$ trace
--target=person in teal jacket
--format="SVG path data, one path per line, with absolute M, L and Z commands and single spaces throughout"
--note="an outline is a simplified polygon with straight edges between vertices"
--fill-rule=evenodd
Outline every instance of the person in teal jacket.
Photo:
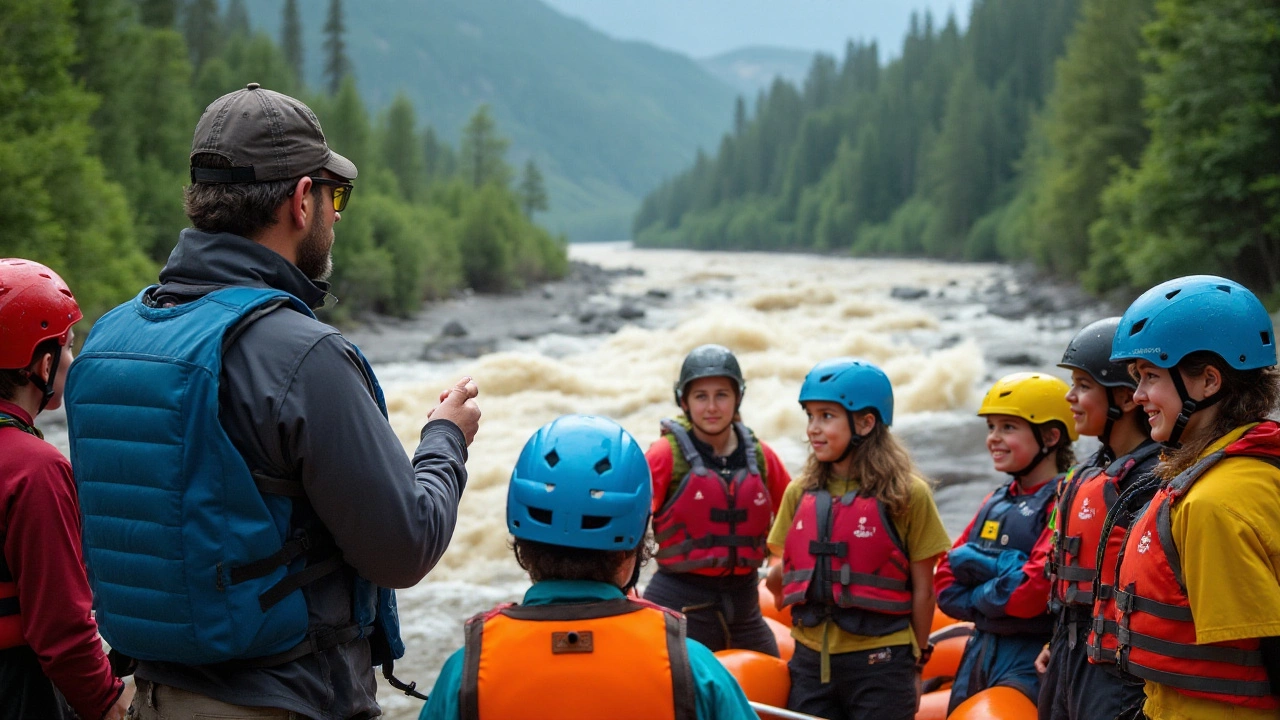
M 526 444 L 512 474 L 507 503 L 508 529 L 514 537 L 515 558 L 534 583 L 520 605 L 503 605 L 466 621 L 466 645 L 447 660 L 419 717 L 432 720 L 520 717 L 682 718 L 686 720 L 753 720 L 757 717 L 736 681 L 705 646 L 686 637 L 683 615 L 629 596 L 650 553 L 645 539 L 652 499 L 647 461 L 633 437 L 610 419 L 570 414 L 540 428 Z

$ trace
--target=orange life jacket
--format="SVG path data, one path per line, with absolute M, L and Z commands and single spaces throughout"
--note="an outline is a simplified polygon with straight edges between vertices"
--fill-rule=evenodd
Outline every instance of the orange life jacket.
M 571 720 L 600 718 L 682 720 L 696 720 L 695 687 L 687 651 L 684 616 L 638 599 L 623 598 L 589 603 L 530 606 L 504 605 L 467 621 L 463 674 L 459 697 L 461 720 L 520 718 L 538 716 Z
M 1263 661 L 1258 638 L 1196 645 L 1196 628 L 1171 527 L 1171 509 L 1201 476 L 1225 457 L 1253 457 L 1280 467 L 1280 446 L 1260 446 L 1246 434 L 1241 439 L 1203 459 L 1161 488 L 1140 518 L 1131 527 L 1121 556 L 1116 592 L 1118 666 L 1133 675 L 1165 685 L 1187 695 L 1258 709 L 1280 709 L 1280 699 L 1272 694 L 1269 677 Z

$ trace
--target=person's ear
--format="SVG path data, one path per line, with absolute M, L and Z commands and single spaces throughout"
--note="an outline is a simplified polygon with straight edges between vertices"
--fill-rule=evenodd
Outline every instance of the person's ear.
M 864 437 L 870 434 L 875 427 L 878 421 L 874 413 L 867 412 L 859 415 L 854 415 L 854 426 L 853 430 L 855 434 Z
M 308 227 L 312 213 L 317 209 L 311 192 L 313 183 L 310 177 L 305 176 L 299 178 L 294 188 L 294 192 L 290 198 L 290 217 L 296 229 L 304 229 Z

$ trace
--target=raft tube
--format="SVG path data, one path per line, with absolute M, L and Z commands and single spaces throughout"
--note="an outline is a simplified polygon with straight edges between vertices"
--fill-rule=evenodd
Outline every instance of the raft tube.
M 1037 720 L 1037 709 L 1034 703 L 1023 693 L 1011 687 L 997 686 L 979 692 L 964 701 L 949 715 L 949 720 Z

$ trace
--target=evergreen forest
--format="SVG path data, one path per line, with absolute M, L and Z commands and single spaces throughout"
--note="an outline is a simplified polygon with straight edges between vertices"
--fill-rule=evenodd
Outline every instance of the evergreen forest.
M 778 80 L 749 105 L 738 99 L 734 125 L 713 154 L 700 153 L 693 165 L 648 195 L 634 221 L 634 237 L 640 246 L 712 249 L 779 249 L 974 260 L 1027 260 L 1097 292 L 1132 291 L 1178 275 L 1209 272 L 1235 277 L 1280 305 L 1280 6 L 1272 0 L 975 0 L 964 31 L 952 17 L 939 26 L 932 17 L 915 18 L 899 53 L 888 63 L 874 44 L 850 43 L 843 59 L 816 57 L 801 88 Z
M 65 277 L 90 320 L 152 283 L 187 222 L 182 207 L 192 132 L 203 108 L 219 96 L 252 82 L 305 100 L 319 116 L 331 146 L 354 161 L 360 170 L 353 196 L 336 231 L 332 293 L 342 301 L 327 312 L 335 322 L 366 311 L 409 315 L 425 301 L 460 290 L 501 291 L 564 275 L 568 266 L 565 242 L 533 222 L 549 205 L 541 171 L 530 161 L 517 171 L 506 163 L 507 143 L 487 106 L 476 107 L 455 148 L 418 120 L 412 103 L 402 94 L 373 116 L 357 93 L 346 44 L 343 0 L 306 4 L 305 10 L 326 12 L 322 47 L 304 47 L 297 0 L 285 1 L 279 39 L 251 31 L 245 0 L 0 0 L 0 175 L 9 186 L 0 207 L 0 256 L 26 257 L 47 264 Z M 323 66 L 323 87 L 310 87 L 301 81 L 313 64 Z

